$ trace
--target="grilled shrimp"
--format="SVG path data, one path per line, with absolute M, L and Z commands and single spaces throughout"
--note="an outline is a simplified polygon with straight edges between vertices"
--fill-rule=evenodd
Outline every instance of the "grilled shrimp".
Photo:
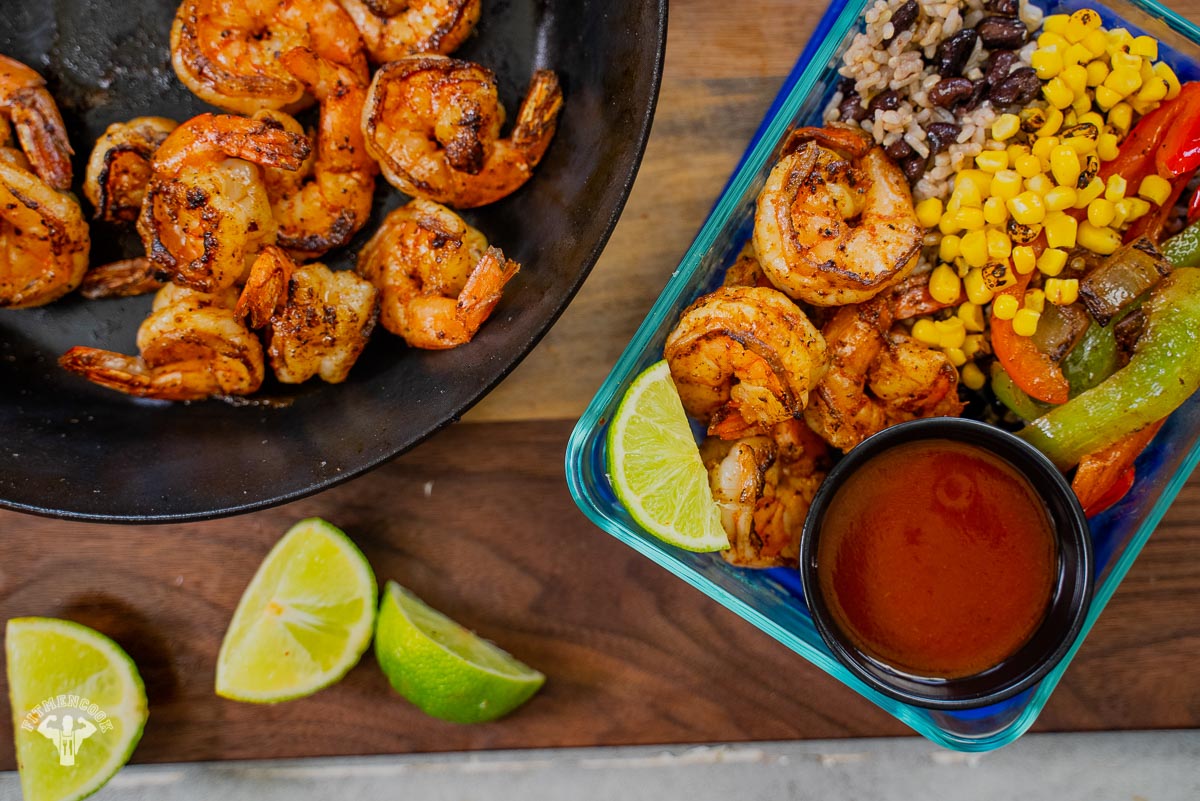
M 236 292 L 230 288 L 215 294 L 206 294 L 168 284 L 156 294 L 151 315 L 139 327 L 137 338 L 140 357 L 82 346 L 73 347 L 59 359 L 60 366 L 97 384 L 134 396 L 175 401 L 197 400 L 212 397 L 247 395 L 257 390 L 263 381 L 265 370 L 262 347 L 257 337 L 235 317 Z
M 108 222 L 132 223 L 137 219 L 152 171 L 151 159 L 160 145 L 179 124 L 173 120 L 160 117 L 138 117 L 127 122 L 111 124 L 97 141 L 88 161 L 83 192 L 94 208 L 94 218 Z
M 89 299 L 135 296 L 158 290 L 164 285 L 164 281 L 160 279 L 157 268 L 148 258 L 140 257 L 92 267 L 86 272 L 80 285 L 80 294 Z
M 60 113 L 40 74 L 23 64 L 6 56 L 0 55 L 0 120 L 7 120 L 15 129 L 18 140 L 35 174 L 53 189 L 65 191 L 69 189 L 72 181 L 72 167 L 70 159 L 73 154 Z
M 885 298 L 879 298 L 869 302 L 839 309 L 823 329 L 830 356 L 829 370 L 814 391 L 804 417 L 811 428 L 831 445 L 844 451 L 851 449 L 865 438 L 891 425 L 920 417 L 958 416 L 964 407 L 957 394 L 958 372 L 945 354 L 928 348 L 897 331 L 891 331 L 892 316 Z
M 359 255 L 357 271 L 381 291 L 381 321 L 386 329 L 404 338 L 410 346 L 427 349 L 446 349 L 467 343 L 491 314 L 505 286 L 519 270 L 519 264 L 505 258 L 502 250 L 489 246 L 485 237 L 444 206 L 428 201 L 416 200 L 390 213 Z
M 722 523 L 730 540 L 730 548 L 721 552 L 726 561 L 739 566 L 761 568 L 797 565 L 802 527 L 813 498 L 825 474 L 827 450 L 825 444 L 801 421 L 790 419 L 772 427 L 769 434 L 729 441 L 710 437 L 701 444 L 701 454 L 709 473 L 711 492 L 721 509 Z
M 841 305 L 866 301 L 905 276 L 915 264 L 925 230 L 916 217 L 908 184 L 901 170 L 861 130 L 844 128 L 802 128 L 795 131 L 758 197 L 753 237 L 756 250 L 769 279 L 789 296 L 819 306 Z
M 506 112 L 498 99 L 495 74 L 479 65 L 435 55 L 407 57 L 382 66 L 372 80 L 362 123 L 368 152 L 377 159 L 388 182 L 407 194 L 460 208 L 478 207 L 503 198 L 527 181 L 544 154 L 554 134 L 563 95 L 553 71 L 536 71 L 509 138 L 499 139 Z
M 19 151 L 0 146 L 0 307 L 19 308 L 45 305 L 77 287 L 87 267 L 90 244 L 89 230 L 80 208 L 73 196 L 57 190 L 25 167 L 28 163 Z
M 370 213 L 378 165 L 365 150 L 360 123 L 366 92 L 366 82 L 359 79 L 352 70 L 327 61 L 305 47 L 284 54 L 282 62 L 287 70 L 296 75 L 321 104 L 320 124 L 315 144 L 315 155 L 298 171 L 264 168 L 264 179 L 278 229 L 277 243 L 298 260 L 317 258 L 330 250 L 347 244 L 366 222 Z M 258 117 L 270 116 L 290 131 L 303 134 L 303 130 L 296 121 L 280 112 L 264 111 Z
M 272 121 L 206 113 L 180 125 L 161 145 L 152 159 L 153 175 L 136 225 L 149 257 L 173 282 L 205 292 L 212 292 L 236 283 L 246 273 L 247 261 L 264 245 L 273 243 L 277 228 L 257 164 L 296 171 L 311 152 L 305 137 L 283 130 Z
M 200 98 L 227 111 L 250 114 L 261 109 L 299 110 L 306 104 L 305 85 L 283 67 L 281 56 L 296 47 L 309 47 L 326 60 L 347 67 L 365 82 L 369 77 L 362 40 L 351 17 L 333 0 L 182 0 L 174 19 L 170 39 L 172 62 L 179 79 Z
M 770 426 L 802 414 L 810 393 L 825 371 L 826 345 L 822 335 L 792 301 L 775 289 L 756 287 L 723 287 L 689 305 L 665 342 L 664 353 L 687 414 L 708 423 L 708 433 L 728 440 L 766 431 Z
M 481 0 L 340 0 L 342 6 L 352 18 L 364 40 L 371 59 L 377 63 L 384 63 L 417 53 L 449 54 L 459 47 L 471 33 L 480 16 Z

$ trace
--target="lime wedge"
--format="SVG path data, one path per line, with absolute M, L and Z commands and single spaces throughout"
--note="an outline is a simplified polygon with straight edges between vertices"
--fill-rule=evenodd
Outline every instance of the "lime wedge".
M 544 683 L 545 675 L 525 665 L 489 641 L 485 640 L 427 605 L 409 591 L 392 580 L 386 586 L 381 605 L 375 639 L 375 654 L 384 673 L 395 690 L 426 713 L 438 718 L 459 723 L 474 723 L 494 720 L 507 714 L 529 699 Z
M 662 360 L 648 368 L 635 379 L 621 401 L 608 432 L 608 471 L 617 496 L 636 522 L 647 531 L 665 542 L 691 551 L 714 551 L 729 548 L 729 541 L 721 523 L 720 509 L 712 497 L 707 474 L 666 362 Z
M 100 789 L 129 759 L 142 734 L 148 715 L 144 686 L 130 657 L 111 639 L 83 625 L 58 619 L 30 617 L 8 620 L 6 630 L 7 671 L 17 757 L 23 795 L 26 801 L 65 801 L 85 798 Z
M 370 642 L 374 620 L 377 587 L 372 570 L 363 554 L 344 533 L 324 520 L 313 518 L 298 522 L 273 546 L 243 594 L 223 640 L 216 669 L 216 693 L 224 698 L 257 703 L 274 703 L 309 695 L 337 681 L 356 664 Z

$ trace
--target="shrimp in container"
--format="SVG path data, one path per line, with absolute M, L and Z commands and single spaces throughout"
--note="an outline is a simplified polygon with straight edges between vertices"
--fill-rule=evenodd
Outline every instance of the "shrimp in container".
M 458 48 L 472 32 L 480 16 L 481 0 L 359 0 L 340 0 L 342 6 L 354 21 L 364 40 L 368 54 L 373 61 L 380 64 L 418 53 L 449 54 Z

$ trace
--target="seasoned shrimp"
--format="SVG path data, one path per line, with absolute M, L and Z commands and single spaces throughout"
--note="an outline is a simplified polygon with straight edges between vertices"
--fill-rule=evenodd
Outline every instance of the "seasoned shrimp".
M 281 56 L 296 47 L 310 47 L 322 57 L 352 70 L 365 82 L 369 76 L 362 39 L 349 15 L 333 0 L 182 0 L 171 28 L 170 44 L 173 67 L 181 82 L 202 99 L 227 111 L 250 114 L 262 109 L 298 110 L 306 104 L 305 87 L 279 63 Z
M 57 190 L 23 166 L 28 163 L 19 152 L 8 148 L 0 148 L 0 307 L 21 308 L 44 305 L 60 297 L 78 286 L 87 268 L 90 245 L 89 230 L 80 208 L 73 196 Z
M 371 59 L 377 63 L 384 63 L 417 53 L 449 54 L 458 48 L 471 33 L 480 17 L 481 0 L 340 0 L 342 6 L 352 18 L 364 40 Z
M 23 64 L 6 56 L 0 55 L 0 119 L 7 120 L 15 129 L 18 140 L 35 174 L 53 189 L 65 191 L 69 189 L 72 181 L 72 167 L 70 159 L 73 154 L 60 113 L 40 74 Z
M 223 115 L 203 114 L 179 126 L 161 145 L 152 159 L 153 173 L 137 224 L 148 256 L 171 281 L 208 293 L 231 285 L 244 276 L 250 259 L 263 247 L 274 242 L 276 227 L 267 193 L 257 164 L 293 170 L 298 169 L 310 153 L 305 137 L 281 129 L 275 122 Z
M 827 447 L 802 422 L 792 419 L 773 426 L 769 435 L 755 436 L 731 441 L 708 437 L 701 445 L 702 458 L 709 471 L 710 485 L 714 499 L 721 508 L 722 522 L 730 541 L 730 549 L 721 552 L 726 561 L 739 566 L 761 568 L 797 565 L 802 527 L 813 498 L 825 474 Z
M 777 290 L 759 287 L 723 287 L 689 305 L 667 339 L 663 350 L 686 412 L 693 417 L 708 422 L 710 434 L 731 439 L 764 432 L 769 426 L 800 415 L 825 369 L 826 345 L 822 335 L 793 302 Z
M 175 401 L 197 400 L 212 397 L 247 395 L 257 390 L 263 381 L 265 370 L 262 347 L 257 337 L 236 318 L 234 311 L 236 291 L 228 289 L 216 294 L 206 294 L 168 284 L 155 296 L 152 314 L 140 325 L 137 338 L 140 357 L 82 346 L 73 347 L 59 359 L 60 366 L 97 384 L 134 396 Z
M 429 201 L 415 200 L 390 213 L 359 255 L 357 271 L 381 291 L 381 321 L 386 329 L 404 338 L 410 346 L 428 349 L 451 348 L 469 342 L 499 301 L 504 286 L 517 274 L 520 265 L 506 258 L 500 249 L 489 246 L 485 237 L 444 206 Z
M 160 117 L 138 117 L 123 123 L 112 123 L 98 140 L 89 158 L 84 185 L 84 194 L 93 206 L 95 219 L 116 223 L 131 223 L 137 219 L 152 171 L 151 160 L 160 145 L 179 124 L 173 120 Z
M 278 225 L 277 243 L 298 260 L 317 258 L 330 250 L 347 244 L 366 222 L 370 213 L 378 165 L 365 150 L 360 123 L 367 85 L 351 70 L 323 59 L 310 49 L 298 48 L 285 54 L 282 59 L 284 67 L 297 76 L 320 103 L 320 124 L 315 145 L 315 155 L 298 171 L 264 168 L 264 177 L 274 217 Z M 281 112 L 265 111 L 258 114 L 276 119 L 287 130 L 303 134 L 300 125 Z
M 268 325 L 268 357 L 277 379 L 283 383 L 302 383 L 317 374 L 328 383 L 342 383 L 365 347 L 378 317 L 378 291 L 371 283 L 349 271 L 332 272 L 324 265 L 316 263 L 295 267 L 285 252 L 271 245 L 259 255 L 237 305 L 236 314 L 249 313 L 251 326 L 258 322 Z M 269 318 L 262 322 L 261 311 L 270 306 Z
M 890 331 L 892 317 L 886 299 L 879 298 L 869 302 L 839 309 L 823 330 L 830 352 L 830 368 L 814 391 L 804 417 L 810 427 L 831 445 L 844 451 L 849 450 L 867 437 L 893 424 L 920 417 L 958 416 L 964 407 L 957 394 L 958 372 L 945 354 L 928 348 L 898 332 Z
M 821 307 L 864 302 L 907 275 L 915 264 L 925 230 L 916 217 L 908 184 L 901 170 L 861 131 L 844 128 L 801 128 L 794 132 L 781 159 L 772 170 L 758 198 L 753 237 L 756 250 L 769 279 L 789 296 Z
M 89 299 L 136 296 L 159 290 L 165 283 L 159 276 L 157 268 L 148 258 L 140 257 L 92 267 L 85 274 L 79 288 L 80 294 Z
M 478 207 L 502 199 L 526 182 L 543 156 L 555 132 L 557 116 L 562 105 L 562 93 L 554 72 L 536 71 L 509 138 L 499 139 L 506 112 L 499 101 L 494 73 L 478 65 L 441 56 L 425 55 L 404 58 L 382 66 L 373 78 L 363 116 L 363 129 L 369 154 L 378 160 L 384 175 L 393 186 L 410 195 L 461 208 Z

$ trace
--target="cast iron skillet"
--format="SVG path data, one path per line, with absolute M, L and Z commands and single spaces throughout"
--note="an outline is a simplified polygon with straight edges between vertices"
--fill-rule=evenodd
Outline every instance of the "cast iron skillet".
M 647 138 L 660 83 L 668 0 L 486 0 L 477 33 L 456 55 L 494 69 L 511 119 L 535 67 L 553 68 L 561 76 L 566 100 L 555 139 L 533 179 L 513 196 L 463 216 L 523 266 L 491 319 L 468 346 L 436 353 L 413 350 L 380 328 L 345 384 L 331 387 L 315 380 L 294 388 L 269 382 L 259 394 L 272 402 L 238 406 L 222 401 L 182 404 L 136 400 L 90 384 L 57 368 L 56 358 L 75 343 L 135 353 L 134 337 L 152 298 L 88 301 L 73 296 L 37 310 L 0 310 L 0 506 L 51 516 L 113 522 L 155 522 L 209 518 L 266 507 L 329 487 L 394 457 L 462 415 L 520 361 L 562 312 L 598 257 L 628 196 Z M 148 114 L 184 119 L 210 109 L 180 85 L 169 65 L 168 33 L 177 0 L 5 0 L 0 20 L 0 51 L 44 73 L 64 115 L 74 147 L 77 195 L 90 147 L 109 123 Z M 324 259 L 334 269 L 346 268 L 384 214 L 405 200 L 381 180 L 372 221 L 350 247 Z M 141 253 L 136 239 L 93 223 L 92 263 Z

